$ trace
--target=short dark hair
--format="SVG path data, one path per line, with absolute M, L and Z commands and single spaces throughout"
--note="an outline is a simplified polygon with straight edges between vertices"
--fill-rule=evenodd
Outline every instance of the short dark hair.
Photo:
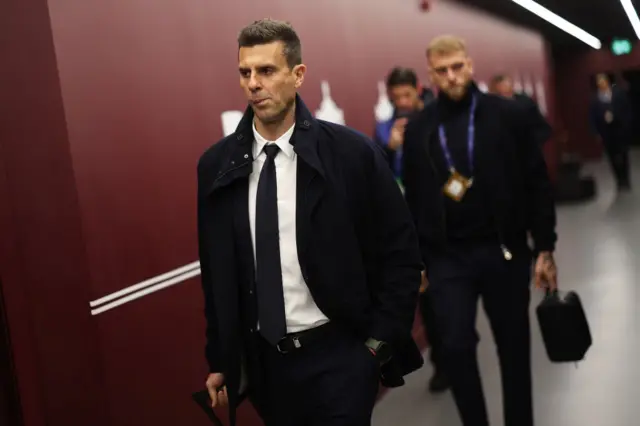
M 263 19 L 254 22 L 241 30 L 238 37 L 238 42 L 239 48 L 248 47 L 276 42 L 280 42 L 284 43 L 283 52 L 289 67 L 291 68 L 302 63 L 302 52 L 300 39 L 291 24 L 287 22 L 270 19 Z
M 400 67 L 396 67 L 388 75 L 386 84 L 388 89 L 389 88 L 402 85 L 409 85 L 417 89 L 418 82 L 417 75 L 413 69 Z

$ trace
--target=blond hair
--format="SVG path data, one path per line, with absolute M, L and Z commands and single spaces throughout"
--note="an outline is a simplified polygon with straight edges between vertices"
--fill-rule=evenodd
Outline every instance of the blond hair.
M 433 54 L 445 55 L 457 52 L 462 52 L 466 53 L 467 49 L 465 40 L 459 37 L 451 35 L 441 35 L 431 40 L 426 51 L 426 56 L 429 58 Z

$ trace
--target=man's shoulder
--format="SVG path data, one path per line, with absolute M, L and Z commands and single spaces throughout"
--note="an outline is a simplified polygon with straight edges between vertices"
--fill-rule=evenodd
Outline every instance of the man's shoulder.
M 506 98 L 499 95 L 488 93 L 481 94 L 484 107 L 496 113 L 501 117 L 509 122 L 519 122 L 525 119 L 525 118 L 528 113 L 530 104 L 523 97 L 515 97 L 512 99 Z
M 496 107 L 502 109 L 508 109 L 514 105 L 519 101 L 519 95 L 514 95 L 513 99 L 506 98 L 497 94 L 489 93 L 482 93 L 478 96 L 480 96 L 481 102 L 486 105 Z
M 406 126 L 405 131 L 405 139 L 407 136 L 410 138 L 416 134 L 416 132 L 420 133 L 430 123 L 435 122 L 436 118 L 437 104 L 437 98 L 424 106 L 423 109 L 411 116 Z M 406 144 L 406 138 L 405 141 Z
M 378 147 L 369 136 L 355 129 L 342 125 L 321 120 L 316 120 L 319 127 L 319 134 L 320 142 L 324 144 L 328 144 L 335 148 L 335 152 L 359 154 L 366 151 L 376 150 Z
M 198 164 L 198 171 L 201 172 L 205 170 L 212 170 L 220 166 L 222 159 L 226 157 L 230 149 L 236 141 L 237 136 L 234 132 L 210 146 L 200 157 Z

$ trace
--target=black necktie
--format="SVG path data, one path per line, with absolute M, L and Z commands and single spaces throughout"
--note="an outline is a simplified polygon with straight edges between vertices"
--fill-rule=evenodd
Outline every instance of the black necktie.
M 275 158 L 280 150 L 276 144 L 267 144 L 264 148 L 267 158 L 260 174 L 256 199 L 256 229 L 255 233 L 256 245 L 258 315 L 260 332 L 269 343 L 276 345 L 286 334 L 286 325 L 280 253 L 277 196 L 277 188 Z

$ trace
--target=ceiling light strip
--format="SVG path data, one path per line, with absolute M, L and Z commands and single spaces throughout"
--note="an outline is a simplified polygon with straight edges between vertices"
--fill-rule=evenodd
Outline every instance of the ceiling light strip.
M 600 49 L 602 45 L 600 40 L 565 19 L 554 13 L 537 3 L 531 0 L 511 0 L 517 4 L 569 34 L 595 49 Z M 621 0 L 624 4 L 625 0 Z
M 635 32 L 637 37 L 640 39 L 640 19 L 634 6 L 633 5 L 632 0 L 620 0 L 621 3 Z

